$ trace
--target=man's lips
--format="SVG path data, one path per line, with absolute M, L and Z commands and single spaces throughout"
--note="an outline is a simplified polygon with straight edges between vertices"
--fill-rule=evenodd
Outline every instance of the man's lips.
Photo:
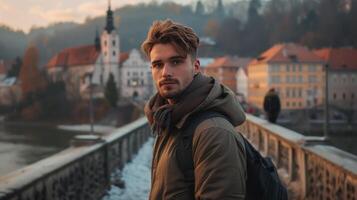
M 160 81 L 159 84 L 159 86 L 169 85 L 173 84 L 177 84 L 177 81 L 175 80 L 163 80 L 165 81 Z

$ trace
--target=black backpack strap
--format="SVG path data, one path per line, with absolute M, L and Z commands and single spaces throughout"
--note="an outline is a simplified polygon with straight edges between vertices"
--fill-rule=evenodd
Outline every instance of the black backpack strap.
M 179 140 L 176 153 L 177 162 L 180 169 L 183 174 L 184 174 L 185 180 L 188 184 L 193 184 L 191 188 L 194 189 L 194 169 L 193 156 L 192 147 L 193 137 L 196 129 L 200 123 L 206 120 L 211 118 L 218 117 L 226 118 L 224 115 L 214 111 L 205 111 L 194 114 L 187 119 L 184 125 L 179 132 L 178 136 Z

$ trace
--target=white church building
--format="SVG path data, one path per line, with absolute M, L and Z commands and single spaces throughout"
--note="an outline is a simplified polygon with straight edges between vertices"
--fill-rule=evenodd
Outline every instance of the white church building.
M 145 99 L 152 95 L 153 89 L 150 68 L 150 64 L 139 51 L 134 49 L 129 53 L 125 52 L 121 53 L 120 48 L 120 41 L 118 32 L 114 26 L 113 13 L 109 4 L 106 17 L 106 25 L 100 37 L 97 31 L 94 45 L 90 45 L 68 48 L 63 50 L 50 59 L 46 66 L 49 77 L 51 81 L 64 81 L 66 86 L 67 96 L 70 99 L 85 99 L 89 98 L 90 85 L 95 98 L 103 98 L 104 94 L 105 86 L 109 78 L 109 74 L 112 73 L 117 87 L 120 98 L 128 98 L 135 97 Z
M 134 97 L 146 99 L 150 97 L 153 93 L 153 86 L 151 73 L 150 64 L 143 56 L 138 50 L 134 49 L 129 53 L 128 59 L 122 64 L 121 69 L 122 77 L 120 90 L 123 97 Z

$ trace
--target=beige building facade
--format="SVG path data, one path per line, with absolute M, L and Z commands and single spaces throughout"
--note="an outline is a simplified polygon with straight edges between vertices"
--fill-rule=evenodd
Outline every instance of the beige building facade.
M 295 44 L 290 43 L 288 44 L 278 44 L 269 49 L 251 62 L 248 67 L 248 102 L 253 104 L 258 107 L 262 108 L 264 97 L 267 92 L 270 88 L 274 88 L 280 96 L 282 109 L 291 110 L 315 107 L 323 104 L 324 98 L 325 73 L 323 60 L 317 56 L 311 51 L 305 47 Z

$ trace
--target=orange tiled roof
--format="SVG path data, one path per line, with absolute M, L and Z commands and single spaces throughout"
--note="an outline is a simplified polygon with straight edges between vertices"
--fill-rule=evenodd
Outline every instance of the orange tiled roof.
M 207 65 L 207 68 L 218 67 L 246 67 L 250 60 L 250 58 L 240 58 L 236 56 L 225 56 L 223 57 L 219 57 L 214 60 L 211 64 Z
M 322 48 L 324 49 L 319 49 L 314 51 L 315 54 L 319 56 L 326 62 L 329 64 L 330 68 L 335 69 L 352 69 L 356 70 L 357 68 L 357 49 L 347 48 Z
M 63 50 L 59 53 L 52 57 L 46 66 L 47 68 L 62 67 L 68 67 L 84 65 L 93 64 L 95 63 L 99 54 L 100 53 L 96 51 L 95 46 L 95 45 L 86 45 L 88 46 L 84 46 L 69 48 Z
M 286 44 L 277 44 L 272 47 L 264 52 L 257 58 L 253 60 L 250 64 L 270 63 L 273 62 L 323 62 L 323 60 L 307 48 L 303 46 L 296 44 L 292 43 L 288 43 Z

